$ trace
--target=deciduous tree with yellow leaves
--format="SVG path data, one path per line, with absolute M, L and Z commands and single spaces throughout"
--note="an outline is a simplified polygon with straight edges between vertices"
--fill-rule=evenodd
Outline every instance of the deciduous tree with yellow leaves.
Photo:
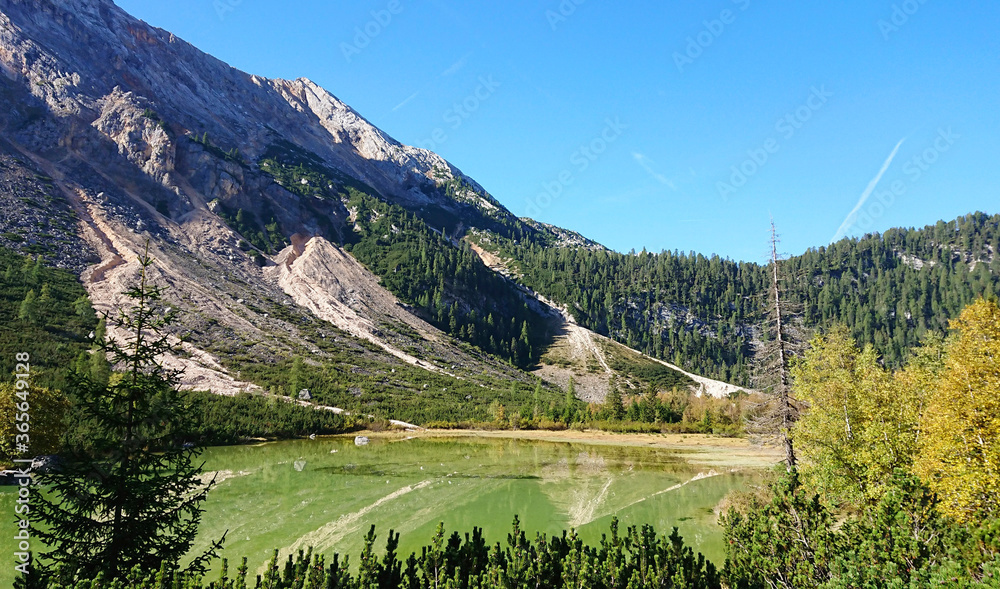
M 910 468 L 919 436 L 920 417 L 930 391 L 935 387 L 941 364 L 941 338 L 932 336 L 916 352 L 907 368 L 894 374 L 884 368 L 872 346 L 859 349 L 847 329 L 841 326 L 814 338 L 802 361 L 793 368 L 795 398 L 808 405 L 793 433 L 805 459 L 803 474 L 816 488 L 835 501 L 857 504 L 874 503 L 880 499 L 895 470 Z
M 921 422 L 919 451 L 913 469 L 938 495 L 944 512 L 960 520 L 968 520 L 983 512 L 994 515 L 1000 513 L 1000 388 L 1000 307 L 996 302 L 981 299 L 965 309 L 950 325 L 956 333 L 947 345 L 945 367 L 941 378 L 928 400 Z
M 17 390 L 13 383 L 1 383 L 0 388 L 0 463 L 10 465 L 16 459 L 57 453 L 60 446 L 60 438 L 65 428 L 63 420 L 68 408 L 68 403 L 63 395 L 50 389 L 32 386 L 27 389 L 27 395 Z M 14 416 L 19 413 L 27 413 L 30 417 L 30 434 L 26 437 L 28 452 L 27 456 L 17 450 L 16 435 L 20 433 L 14 426 L 18 423 Z M 17 410 L 19 405 L 29 409 L 22 411 Z

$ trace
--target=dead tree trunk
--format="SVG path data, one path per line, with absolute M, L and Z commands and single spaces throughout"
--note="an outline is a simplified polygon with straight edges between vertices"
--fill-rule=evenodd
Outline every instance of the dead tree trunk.
M 790 380 L 788 372 L 788 351 L 783 313 L 783 309 L 778 271 L 777 238 L 776 230 L 772 218 L 771 225 L 771 250 L 773 313 L 776 326 L 775 335 L 778 358 L 779 381 L 778 392 L 778 399 L 782 422 L 782 435 L 786 456 L 786 467 L 790 470 L 795 468 L 796 460 L 790 430 L 794 419 L 793 410 L 790 398 Z
M 779 269 L 781 259 L 777 251 L 778 236 L 772 219 L 770 246 L 770 284 L 764 324 L 765 340 L 757 345 L 754 354 L 754 386 L 767 394 L 767 399 L 747 422 L 748 434 L 759 441 L 780 443 L 784 447 L 786 468 L 790 471 L 796 467 L 796 459 L 791 432 L 797 413 L 791 394 L 791 380 L 789 372 L 789 362 L 794 352 L 801 344 L 796 330 L 790 324 L 794 313 L 791 304 L 784 297 Z

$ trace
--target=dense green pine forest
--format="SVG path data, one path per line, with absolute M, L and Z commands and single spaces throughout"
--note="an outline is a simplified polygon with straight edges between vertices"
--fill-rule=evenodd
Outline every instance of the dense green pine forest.
M 511 259 L 524 284 L 567 307 L 581 324 L 651 355 L 674 362 L 697 373 L 746 385 L 755 336 L 768 286 L 767 266 L 677 251 L 654 254 L 646 252 L 622 254 L 594 248 L 553 248 L 541 243 L 499 239 L 499 252 Z M 844 323 L 861 344 L 872 343 L 890 366 L 898 366 L 927 331 L 944 332 L 948 320 L 977 296 L 1000 292 L 1000 216 L 976 213 L 920 229 L 899 229 L 841 241 L 789 258 L 782 264 L 787 297 L 801 307 L 801 317 L 808 328 Z
M 677 251 L 616 253 L 594 246 L 558 246 L 553 232 L 521 220 L 500 216 L 480 219 L 487 230 L 470 234 L 469 238 L 509 259 L 523 284 L 566 307 L 582 325 L 650 355 L 670 361 L 699 374 L 746 385 L 768 283 L 765 265 Z M 783 282 L 789 299 L 799 305 L 806 328 L 845 323 L 860 342 L 874 344 L 890 366 L 898 366 L 927 331 L 943 332 L 949 319 L 976 296 L 1000 291 L 1000 260 L 994 255 L 1000 248 L 1000 216 L 976 213 L 921 229 L 900 229 L 843 240 L 785 260 Z M 410 211 L 378 199 L 371 188 L 329 170 L 307 152 L 275 145 L 260 165 L 281 184 L 304 195 L 341 199 L 353 214 L 354 228 L 341 239 L 355 257 L 383 280 L 384 285 L 420 315 L 449 334 L 525 368 L 536 363 L 551 331 L 545 319 L 525 305 L 516 286 L 486 268 L 463 240 L 457 246 L 448 233 L 460 228 L 455 218 L 442 211 Z M 443 182 L 440 188 L 459 200 L 477 192 L 458 181 Z
M 456 246 L 410 212 L 354 191 L 347 206 L 357 211 L 357 242 L 348 246 L 351 254 L 382 278 L 382 284 L 403 300 L 415 307 L 418 314 L 447 333 L 522 367 L 528 367 L 537 360 L 550 336 L 544 318 L 530 309 L 516 287 L 484 265 L 465 241 Z
M 343 246 L 360 262 L 381 279 L 384 286 L 403 301 L 412 306 L 417 314 L 443 331 L 525 369 L 537 361 L 551 335 L 548 320 L 527 306 L 517 286 L 486 267 L 464 241 L 456 243 L 450 236 L 463 222 L 449 212 L 437 209 L 421 211 L 419 215 L 373 196 L 376 191 L 323 165 L 317 156 L 289 144 L 278 144 L 271 147 L 260 163 L 261 168 L 283 186 L 303 197 L 340 200 L 352 214 L 353 226 L 342 237 Z M 477 209 L 470 207 L 466 214 L 474 214 L 481 225 L 506 239 L 517 240 L 529 228 L 509 215 L 485 216 Z M 246 236 L 264 251 L 274 251 L 274 239 L 269 240 L 242 210 L 225 217 L 231 226 Z M 459 180 L 439 181 L 437 188 L 460 202 L 472 198 L 492 199 Z M 328 221 L 328 237 L 338 234 Z
M 456 242 L 463 223 L 451 213 L 435 209 L 410 211 L 377 198 L 373 189 L 324 166 L 314 155 L 290 145 L 274 145 L 259 164 L 282 185 L 303 196 L 340 200 L 352 214 L 353 225 L 340 241 L 394 293 L 428 321 L 453 336 L 525 368 L 537 362 L 552 332 L 547 319 L 526 306 L 517 286 L 488 269 L 465 243 L 470 240 L 509 259 L 522 284 L 568 308 L 580 324 L 636 349 L 703 375 L 745 385 L 769 282 L 765 265 L 677 251 L 616 253 L 593 245 L 559 245 L 555 232 L 540 225 L 498 214 L 490 217 L 471 207 L 481 229 Z M 976 213 L 921 229 L 899 229 L 847 239 L 788 258 L 783 265 L 783 286 L 807 328 L 844 323 L 861 343 L 873 343 L 890 366 L 898 366 L 927 331 L 944 332 L 948 320 L 978 295 L 1000 292 L 1000 260 L 994 255 L 1000 248 L 1000 216 Z M 439 188 L 460 202 L 476 197 L 492 200 L 459 180 L 439 181 Z M 266 227 L 256 233 L 235 211 L 228 222 L 248 235 L 266 235 Z M 266 251 L 273 249 L 271 242 L 259 237 Z
M 65 367 L 71 365 L 81 353 L 89 349 L 94 333 L 98 328 L 98 319 L 78 278 L 72 272 L 46 267 L 41 257 L 34 258 L 22 256 L 0 247 L 0 322 L 0 371 L 5 382 L 15 369 L 15 353 L 30 352 L 33 382 L 39 386 L 62 388 L 65 384 Z

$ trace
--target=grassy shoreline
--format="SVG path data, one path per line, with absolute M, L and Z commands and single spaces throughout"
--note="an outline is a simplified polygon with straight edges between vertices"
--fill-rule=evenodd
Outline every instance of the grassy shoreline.
M 696 464 L 718 467 L 734 467 L 768 468 L 783 460 L 783 452 L 778 448 L 760 447 L 752 445 L 747 439 L 721 436 L 713 434 L 626 434 L 592 430 L 477 430 L 462 429 L 435 430 L 410 431 L 391 430 L 381 431 L 362 431 L 324 436 L 335 438 L 361 435 L 377 440 L 400 441 L 417 438 L 465 438 L 510 439 L 547 442 L 639 447 L 669 449 L 684 453 L 686 460 Z

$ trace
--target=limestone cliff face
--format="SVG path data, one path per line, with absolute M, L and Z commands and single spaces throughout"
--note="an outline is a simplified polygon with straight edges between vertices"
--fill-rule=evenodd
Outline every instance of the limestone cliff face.
M 426 206 L 447 211 L 467 227 L 486 217 L 509 216 L 482 188 L 435 153 L 399 144 L 329 92 L 309 80 L 271 80 L 234 69 L 171 34 L 133 18 L 108 0 L 0 0 L 0 157 L 0 199 L 3 227 L 24 233 L 24 241 L 2 245 L 38 247 L 38 239 L 31 235 L 45 208 L 58 209 L 59 239 L 50 243 L 54 263 L 78 270 L 99 310 L 121 304 L 120 291 L 136 277 L 136 259 L 148 239 L 157 266 L 156 281 L 169 286 L 171 302 L 186 310 L 184 327 L 192 340 L 172 363 L 187 370 L 190 386 L 208 386 L 228 394 L 247 387 L 200 349 L 233 350 L 269 358 L 309 344 L 298 323 L 319 319 L 378 347 L 357 349 L 363 355 L 383 349 L 385 362 L 407 362 L 436 372 L 443 369 L 412 356 L 417 351 L 460 373 L 494 372 L 516 378 L 528 377 L 493 359 L 469 355 L 442 333 L 410 314 L 362 267 L 338 247 L 349 216 L 341 201 L 299 196 L 282 186 L 257 163 L 275 145 L 291 146 L 347 179 L 369 185 L 378 196 L 416 211 Z M 257 252 L 219 215 L 239 210 L 277 223 L 277 232 L 290 246 Z M 449 196 L 440 184 L 458 177 L 471 189 Z M 384 326 L 408 325 L 397 334 Z M 293 309 L 299 320 L 275 309 Z
M 470 206 L 493 215 L 510 216 L 488 197 L 472 194 L 461 202 L 442 193 L 436 181 L 459 177 L 485 195 L 481 187 L 434 152 L 399 144 L 329 92 L 304 77 L 297 80 L 268 79 L 244 73 L 204 53 L 170 33 L 138 21 L 106 0 L 5 0 L 0 3 L 0 65 L 7 83 L 26 91 L 55 118 L 48 132 L 31 134 L 34 148 L 81 147 L 80 126 L 87 125 L 98 133 L 85 152 L 90 157 L 105 147 L 98 138 L 114 143 L 119 154 L 167 189 L 184 189 L 177 173 L 191 180 L 192 170 L 178 165 L 178 151 L 197 152 L 201 147 L 185 138 L 206 136 L 223 151 L 238 150 L 253 172 L 255 160 L 277 141 L 287 141 L 319 156 L 328 165 L 371 186 L 387 198 L 413 208 L 431 203 L 459 213 Z M 202 192 L 232 197 L 240 188 L 251 193 L 262 189 L 253 182 L 233 188 L 233 175 L 218 173 L 193 186 Z M 231 184 L 220 190 L 212 184 Z M 193 164 L 206 164 L 195 156 Z
M 264 163 L 276 153 L 292 153 L 326 169 L 340 182 L 362 184 L 377 197 L 404 207 L 460 237 L 463 233 L 515 225 L 549 234 L 557 244 L 595 248 L 602 247 L 577 234 L 530 221 L 519 221 L 474 181 L 434 152 L 400 144 L 329 92 L 307 79 L 267 79 L 234 69 L 171 34 L 133 18 L 108 0 L 0 0 L 0 245 L 34 251 L 44 244 L 55 264 L 78 271 L 99 310 L 121 305 L 121 290 L 136 279 L 138 255 L 148 243 L 156 264 L 155 281 L 169 287 L 170 303 L 184 309 L 185 350 L 170 362 L 186 371 L 189 385 L 229 394 L 251 386 L 228 374 L 215 357 L 230 353 L 264 360 L 294 351 L 323 354 L 302 325 L 323 321 L 321 338 L 332 337 L 357 353 L 472 380 L 488 375 L 524 380 L 531 377 L 446 335 L 408 312 L 369 272 L 338 246 L 354 223 L 341 198 L 286 187 Z M 250 246 L 234 219 L 241 210 L 281 238 L 262 251 Z M 43 225 L 48 239 L 35 235 Z M 606 384 L 592 395 L 601 398 Z

